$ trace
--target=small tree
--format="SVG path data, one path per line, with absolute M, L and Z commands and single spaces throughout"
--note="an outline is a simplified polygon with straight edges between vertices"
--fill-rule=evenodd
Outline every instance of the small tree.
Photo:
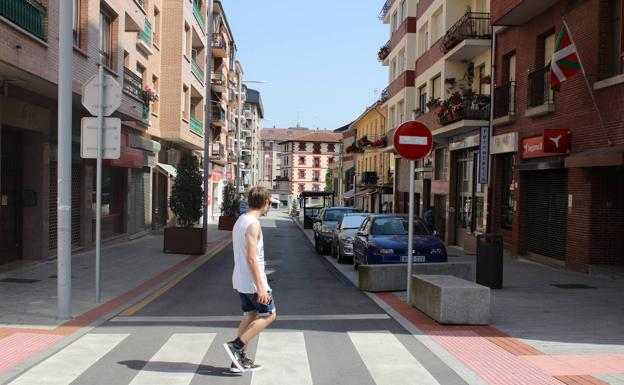
M 325 176 L 325 190 L 326 192 L 330 192 L 333 191 L 333 173 L 331 169 L 328 169 Z
M 202 182 L 202 175 L 199 168 L 199 161 L 194 155 L 186 153 L 182 157 L 177 166 L 177 174 L 175 178 L 169 203 L 170 208 L 176 216 L 179 224 L 183 227 L 191 227 L 198 222 L 202 214 L 202 199 L 203 195 Z
M 238 216 L 240 208 L 240 201 L 239 194 L 235 186 L 231 180 L 224 186 L 223 193 L 223 202 L 221 206 L 221 212 L 223 216 L 227 216 L 234 217 Z

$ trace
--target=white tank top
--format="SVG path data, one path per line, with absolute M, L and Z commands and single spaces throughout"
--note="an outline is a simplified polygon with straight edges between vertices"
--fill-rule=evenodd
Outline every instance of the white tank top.
M 254 223 L 260 226 L 258 219 L 251 215 L 243 214 L 237 220 L 232 231 L 234 259 L 235 264 L 232 278 L 233 288 L 240 293 L 252 294 L 257 292 L 257 288 L 255 284 L 247 262 L 247 250 L 246 233 L 249 226 Z M 257 251 L 256 256 L 259 267 L 261 278 L 266 290 L 271 290 L 268 284 L 265 269 L 264 248 L 262 230 L 260 230 L 260 238 L 257 244 Z

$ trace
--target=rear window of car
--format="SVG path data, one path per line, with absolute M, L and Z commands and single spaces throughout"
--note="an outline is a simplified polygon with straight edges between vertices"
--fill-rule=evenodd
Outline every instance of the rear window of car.
M 322 219 L 325 221 L 340 221 L 345 213 L 349 213 L 353 211 L 351 210 L 326 210 L 324 214 Z
M 341 228 L 344 229 L 352 229 L 359 228 L 364 220 L 366 219 L 366 216 L 352 215 L 354 216 L 348 215 L 350 216 L 344 216 L 342 219 Z
M 385 218 L 376 218 L 373 223 L 371 231 L 371 235 L 407 235 L 409 225 L 407 217 L 387 217 Z M 414 220 L 414 235 L 430 235 L 427 229 L 420 220 Z

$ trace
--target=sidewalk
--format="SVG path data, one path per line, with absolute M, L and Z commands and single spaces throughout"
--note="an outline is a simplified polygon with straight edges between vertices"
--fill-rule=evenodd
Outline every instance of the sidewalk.
M 5 371 L 84 328 L 93 325 L 126 308 L 190 269 L 202 264 L 231 240 L 231 232 L 217 230 L 217 224 L 210 224 L 207 251 L 203 257 L 163 253 L 163 235 L 153 234 L 127 242 L 104 246 L 102 250 L 101 304 L 95 302 L 95 250 L 72 255 L 72 306 L 73 320 L 65 322 L 57 320 L 57 261 L 53 260 L 29 266 L 0 275 L 0 279 L 9 279 L 14 282 L 0 282 L 0 376 Z
M 516 384 L 601 384 L 624 385 L 624 281 L 573 272 L 542 265 L 520 258 L 504 257 L 504 290 L 491 290 L 491 325 L 485 327 L 441 326 L 405 302 L 406 292 L 370 294 L 376 300 L 414 326 L 417 333 L 425 335 L 488 383 L 505 385 Z M 449 246 L 449 261 L 472 261 L 474 270 L 475 256 Z M 357 275 L 350 265 L 339 265 L 333 258 L 325 256 L 337 269 L 357 286 Z M 312 243 L 313 231 L 302 229 Z M 577 288 L 562 288 L 555 286 L 562 284 Z M 514 372 L 514 380 L 504 376 Z

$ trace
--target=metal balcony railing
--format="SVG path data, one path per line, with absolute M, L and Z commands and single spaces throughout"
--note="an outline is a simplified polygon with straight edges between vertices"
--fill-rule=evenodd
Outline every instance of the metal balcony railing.
M 193 13 L 199 24 L 203 32 L 207 31 L 206 30 L 206 23 L 204 17 L 202 16 L 198 1 L 197 0 L 193 0 Z
M 490 110 L 490 99 L 489 95 L 474 95 L 473 97 L 463 100 L 459 103 L 445 109 L 443 108 L 438 114 L 439 121 L 441 125 L 447 125 L 462 120 L 489 120 Z
M 223 121 L 223 123 L 226 119 L 225 114 L 222 108 L 218 107 L 213 107 L 212 110 L 212 121 Z
M 378 52 L 378 61 L 382 62 L 387 58 L 390 53 L 390 41 L 388 41 L 384 46 L 380 47 L 380 48 Z
M 35 0 L 0 0 L 0 15 L 4 17 L 35 36 L 43 40 L 46 40 L 45 33 L 45 18 L 47 15 L 47 8 L 42 4 Z
M 140 100 L 144 100 L 144 92 L 142 89 L 142 78 L 126 67 L 124 67 L 123 89 L 130 94 L 140 99 Z
M 212 85 L 219 85 L 221 86 L 225 84 L 225 77 L 223 73 L 217 73 L 213 72 L 211 76 L 211 81 Z
M 148 47 L 152 47 L 152 28 L 151 23 L 147 20 L 149 19 L 145 19 L 145 23 L 144 30 L 140 32 L 138 32 L 138 38 L 144 42 Z
M 215 142 L 211 144 L 211 153 L 210 151 L 211 157 L 218 158 L 222 158 L 224 154 L 224 152 L 222 144 L 219 142 Z
M 447 53 L 464 40 L 469 39 L 491 39 L 490 13 L 472 12 L 467 12 L 459 21 L 450 28 L 444 37 L 440 48 L 443 53 Z
M 389 87 L 386 87 L 382 92 L 379 101 L 382 103 L 388 100 L 389 96 Z
M 509 81 L 497 87 L 494 90 L 494 104 L 493 117 L 495 118 L 514 115 L 515 85 L 515 81 Z
M 189 126 L 191 131 L 198 135 L 203 135 L 203 124 L 196 118 L 192 116 L 191 116 L 189 120 Z
M 361 173 L 361 183 L 367 185 L 365 184 L 369 184 L 372 185 L 377 184 L 378 178 L 377 172 L 371 171 L 366 171 Z
M 554 104 L 554 93 L 550 87 L 549 76 L 549 67 L 547 66 L 529 73 L 528 78 L 528 88 L 527 107 L 534 107 L 546 104 Z
M 393 3 L 394 3 L 394 0 L 386 0 L 380 12 L 379 17 L 380 20 L 384 20 Z
M 223 33 L 218 33 L 213 35 L 212 47 L 215 48 L 220 48 L 224 49 L 226 47 L 225 44 L 225 39 Z
M 202 83 L 203 85 L 204 75 L 204 71 L 195 60 L 192 60 L 191 63 L 191 69 L 194 74 Z

